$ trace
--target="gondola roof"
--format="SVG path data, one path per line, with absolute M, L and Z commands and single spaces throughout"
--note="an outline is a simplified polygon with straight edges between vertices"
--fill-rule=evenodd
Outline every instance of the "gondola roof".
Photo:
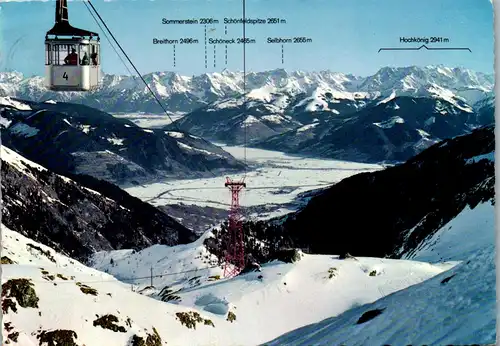
M 47 33 L 47 35 L 66 36 L 79 36 L 88 37 L 91 36 L 96 37 L 100 36 L 96 33 L 87 30 L 76 28 L 72 26 L 68 23 L 68 22 L 64 21 L 55 24 L 52 29 L 50 29 Z

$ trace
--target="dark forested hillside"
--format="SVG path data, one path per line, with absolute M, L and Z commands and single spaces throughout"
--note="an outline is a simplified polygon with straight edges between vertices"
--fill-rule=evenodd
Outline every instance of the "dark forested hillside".
M 431 147 L 403 164 L 380 171 L 355 175 L 345 179 L 311 199 L 304 209 L 285 218 L 281 225 L 267 226 L 261 223 L 245 222 L 245 235 L 264 241 L 264 251 L 251 240 L 247 246 L 247 252 L 252 252 L 262 260 L 271 258 L 273 249 L 290 246 L 310 249 L 311 253 L 332 254 L 342 254 L 349 253 L 356 256 L 399 257 L 414 248 L 423 240 L 456 216 L 467 206 L 473 208 L 480 202 L 490 200 L 494 203 L 494 149 L 495 145 L 494 126 L 489 126 L 474 131 L 470 134 L 443 141 Z M 206 240 L 215 249 L 216 240 Z

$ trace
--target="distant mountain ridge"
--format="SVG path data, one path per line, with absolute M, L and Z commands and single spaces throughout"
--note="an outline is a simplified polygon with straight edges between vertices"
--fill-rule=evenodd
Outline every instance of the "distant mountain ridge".
M 319 116 L 311 122 L 299 127 L 253 143 L 257 147 L 288 152 L 296 154 L 363 162 L 404 162 L 439 141 L 468 133 L 475 128 L 494 123 L 494 109 L 492 103 L 484 102 L 477 110 L 463 103 L 458 104 L 442 97 L 420 97 L 401 96 L 390 97 L 378 102 L 374 102 L 356 112 L 332 116 Z
M 335 99 L 372 99 L 389 96 L 395 90 L 397 95 L 419 96 L 422 88 L 428 85 L 435 84 L 465 99 L 470 103 L 475 103 L 493 91 L 494 75 L 476 72 L 463 68 L 451 68 L 442 66 L 383 67 L 372 76 L 360 77 L 349 74 L 329 71 L 307 72 L 281 69 L 259 72 L 247 72 L 246 77 L 246 91 L 251 95 L 278 95 L 277 102 L 281 108 L 294 100 L 306 109 L 324 109 L 325 102 L 321 100 L 321 94 L 330 93 Z M 86 93 L 71 92 L 59 93 L 52 92 L 43 87 L 43 76 L 27 77 L 18 72 L 0 72 L 0 96 L 10 96 L 37 101 L 53 100 L 80 103 L 109 112 L 144 112 L 163 113 L 139 78 L 131 76 L 105 74 L 101 88 L 94 92 Z M 185 76 L 172 72 L 154 72 L 143 76 L 151 88 L 167 106 L 170 112 L 187 113 L 217 101 L 237 97 L 244 92 L 243 73 L 225 70 L 220 73 L 207 73 L 196 76 Z
M 273 74 L 259 81 L 261 88 L 251 88 L 258 85 L 252 80 L 247 94 L 219 100 L 193 111 L 163 128 L 170 130 L 178 128 L 211 140 L 236 145 L 247 144 L 267 149 L 320 157 L 366 162 L 403 161 L 438 141 L 466 133 L 476 127 L 491 124 L 494 120 L 494 97 L 492 76 L 464 69 L 439 66 L 415 67 L 402 68 L 383 67 L 375 75 L 364 78 L 347 75 L 323 72 L 310 74 L 277 70 Z
M 23 154 L 27 158 L 60 174 L 75 173 L 87 174 L 97 178 L 122 185 L 137 184 L 162 178 L 180 178 L 209 176 L 215 171 L 223 172 L 242 170 L 245 165 L 220 148 L 199 137 L 182 132 L 144 129 L 127 120 L 116 118 L 102 111 L 79 104 L 53 102 L 43 103 L 16 100 L 8 97 L 0 97 L 0 129 L 3 143 Z

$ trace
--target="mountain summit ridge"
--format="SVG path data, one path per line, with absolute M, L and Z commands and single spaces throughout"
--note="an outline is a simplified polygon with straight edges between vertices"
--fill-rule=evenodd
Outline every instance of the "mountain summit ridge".
M 465 98 L 471 104 L 483 99 L 493 92 L 494 74 L 488 74 L 459 67 L 452 68 L 439 65 L 430 65 L 423 67 L 416 66 L 400 67 L 382 67 L 373 75 L 362 77 L 347 73 L 328 71 L 289 71 L 282 68 L 259 72 L 247 72 L 245 76 L 246 86 L 243 86 L 243 72 L 225 70 L 221 72 L 214 72 L 191 76 L 186 76 L 170 71 L 160 71 L 144 74 L 143 78 L 160 99 L 167 104 L 169 112 L 187 113 L 216 101 L 241 95 L 246 91 L 251 93 L 264 88 L 270 93 L 277 93 L 289 96 L 305 94 L 309 97 L 319 89 L 331 89 L 335 97 L 346 98 L 367 98 L 388 97 L 394 90 L 398 95 L 419 96 L 419 90 L 425 86 L 435 84 Z M 161 113 L 162 110 L 137 76 L 104 74 L 101 87 L 95 91 L 87 93 L 69 92 L 53 92 L 44 87 L 42 76 L 27 77 L 19 72 L 0 72 L 0 96 L 10 96 L 37 101 L 45 101 L 50 100 L 82 103 L 109 112 L 139 112 Z

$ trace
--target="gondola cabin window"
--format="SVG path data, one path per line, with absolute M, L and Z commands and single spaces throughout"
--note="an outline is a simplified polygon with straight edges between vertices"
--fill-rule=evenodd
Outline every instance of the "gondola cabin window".
M 51 46 L 50 44 L 46 44 L 46 65 L 53 65 L 57 66 L 66 65 L 78 65 L 78 53 L 75 44 L 55 44 Z
M 99 46 L 95 44 L 91 44 L 91 55 L 90 53 L 91 64 L 95 66 L 99 65 Z
M 51 45 L 49 44 L 45 44 L 46 49 L 45 52 L 45 65 L 51 65 L 52 63 L 52 52 Z
M 80 65 L 87 66 L 85 65 L 90 65 L 90 55 L 89 44 L 80 44 L 79 47 L 79 53 Z

